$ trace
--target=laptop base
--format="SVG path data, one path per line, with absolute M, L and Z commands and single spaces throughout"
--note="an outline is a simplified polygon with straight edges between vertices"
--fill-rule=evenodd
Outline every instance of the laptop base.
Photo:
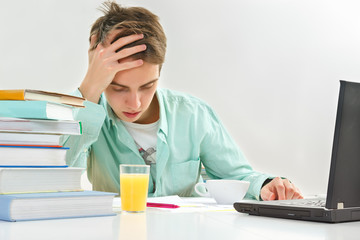
M 290 207 L 278 205 L 277 206 L 258 203 L 257 204 L 237 202 L 234 203 L 234 207 L 238 212 L 245 213 L 252 215 L 261 216 L 290 219 L 311 221 L 333 223 L 338 223 L 343 222 L 356 221 L 360 220 L 360 207 L 353 208 L 339 209 L 313 208 L 294 207 Z

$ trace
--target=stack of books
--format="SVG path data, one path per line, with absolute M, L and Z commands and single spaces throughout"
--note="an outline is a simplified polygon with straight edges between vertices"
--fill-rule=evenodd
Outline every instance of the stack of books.
M 69 95 L 50 92 L 24 89 L 26 90 L 0 90 L 0 220 L 13 221 L 64 218 L 114 215 L 112 208 L 114 193 L 109 193 L 93 191 L 82 191 L 81 186 L 81 175 L 84 169 L 66 166 L 66 153 L 68 149 L 60 145 L 60 139 L 62 135 L 78 135 L 82 133 L 81 123 L 74 120 L 73 112 L 74 108 L 84 107 L 83 103 L 85 99 Z

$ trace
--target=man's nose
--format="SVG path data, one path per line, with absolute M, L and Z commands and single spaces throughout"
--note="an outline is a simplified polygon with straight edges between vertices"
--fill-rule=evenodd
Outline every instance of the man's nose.
M 130 93 L 130 94 L 127 100 L 127 104 L 130 108 L 135 110 L 139 108 L 141 106 L 140 97 L 138 93 Z

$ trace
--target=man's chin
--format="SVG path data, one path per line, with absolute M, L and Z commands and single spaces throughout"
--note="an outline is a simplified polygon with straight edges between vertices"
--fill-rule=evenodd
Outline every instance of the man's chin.
M 139 115 L 133 118 L 130 118 L 125 116 L 121 116 L 121 118 L 119 118 L 123 121 L 131 123 L 136 123 L 141 117 L 140 113 Z

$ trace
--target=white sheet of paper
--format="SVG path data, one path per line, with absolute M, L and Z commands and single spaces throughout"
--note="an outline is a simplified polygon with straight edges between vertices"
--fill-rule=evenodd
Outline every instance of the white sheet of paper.
M 179 205 L 181 207 L 176 209 L 162 208 L 156 208 L 156 209 L 173 212 L 190 212 L 213 211 L 235 211 L 232 205 L 218 205 L 213 198 L 199 197 L 180 197 L 176 195 L 171 196 L 157 197 L 148 198 L 146 202 L 157 203 L 163 203 Z M 113 207 L 116 211 L 121 207 L 121 198 L 114 198 Z

